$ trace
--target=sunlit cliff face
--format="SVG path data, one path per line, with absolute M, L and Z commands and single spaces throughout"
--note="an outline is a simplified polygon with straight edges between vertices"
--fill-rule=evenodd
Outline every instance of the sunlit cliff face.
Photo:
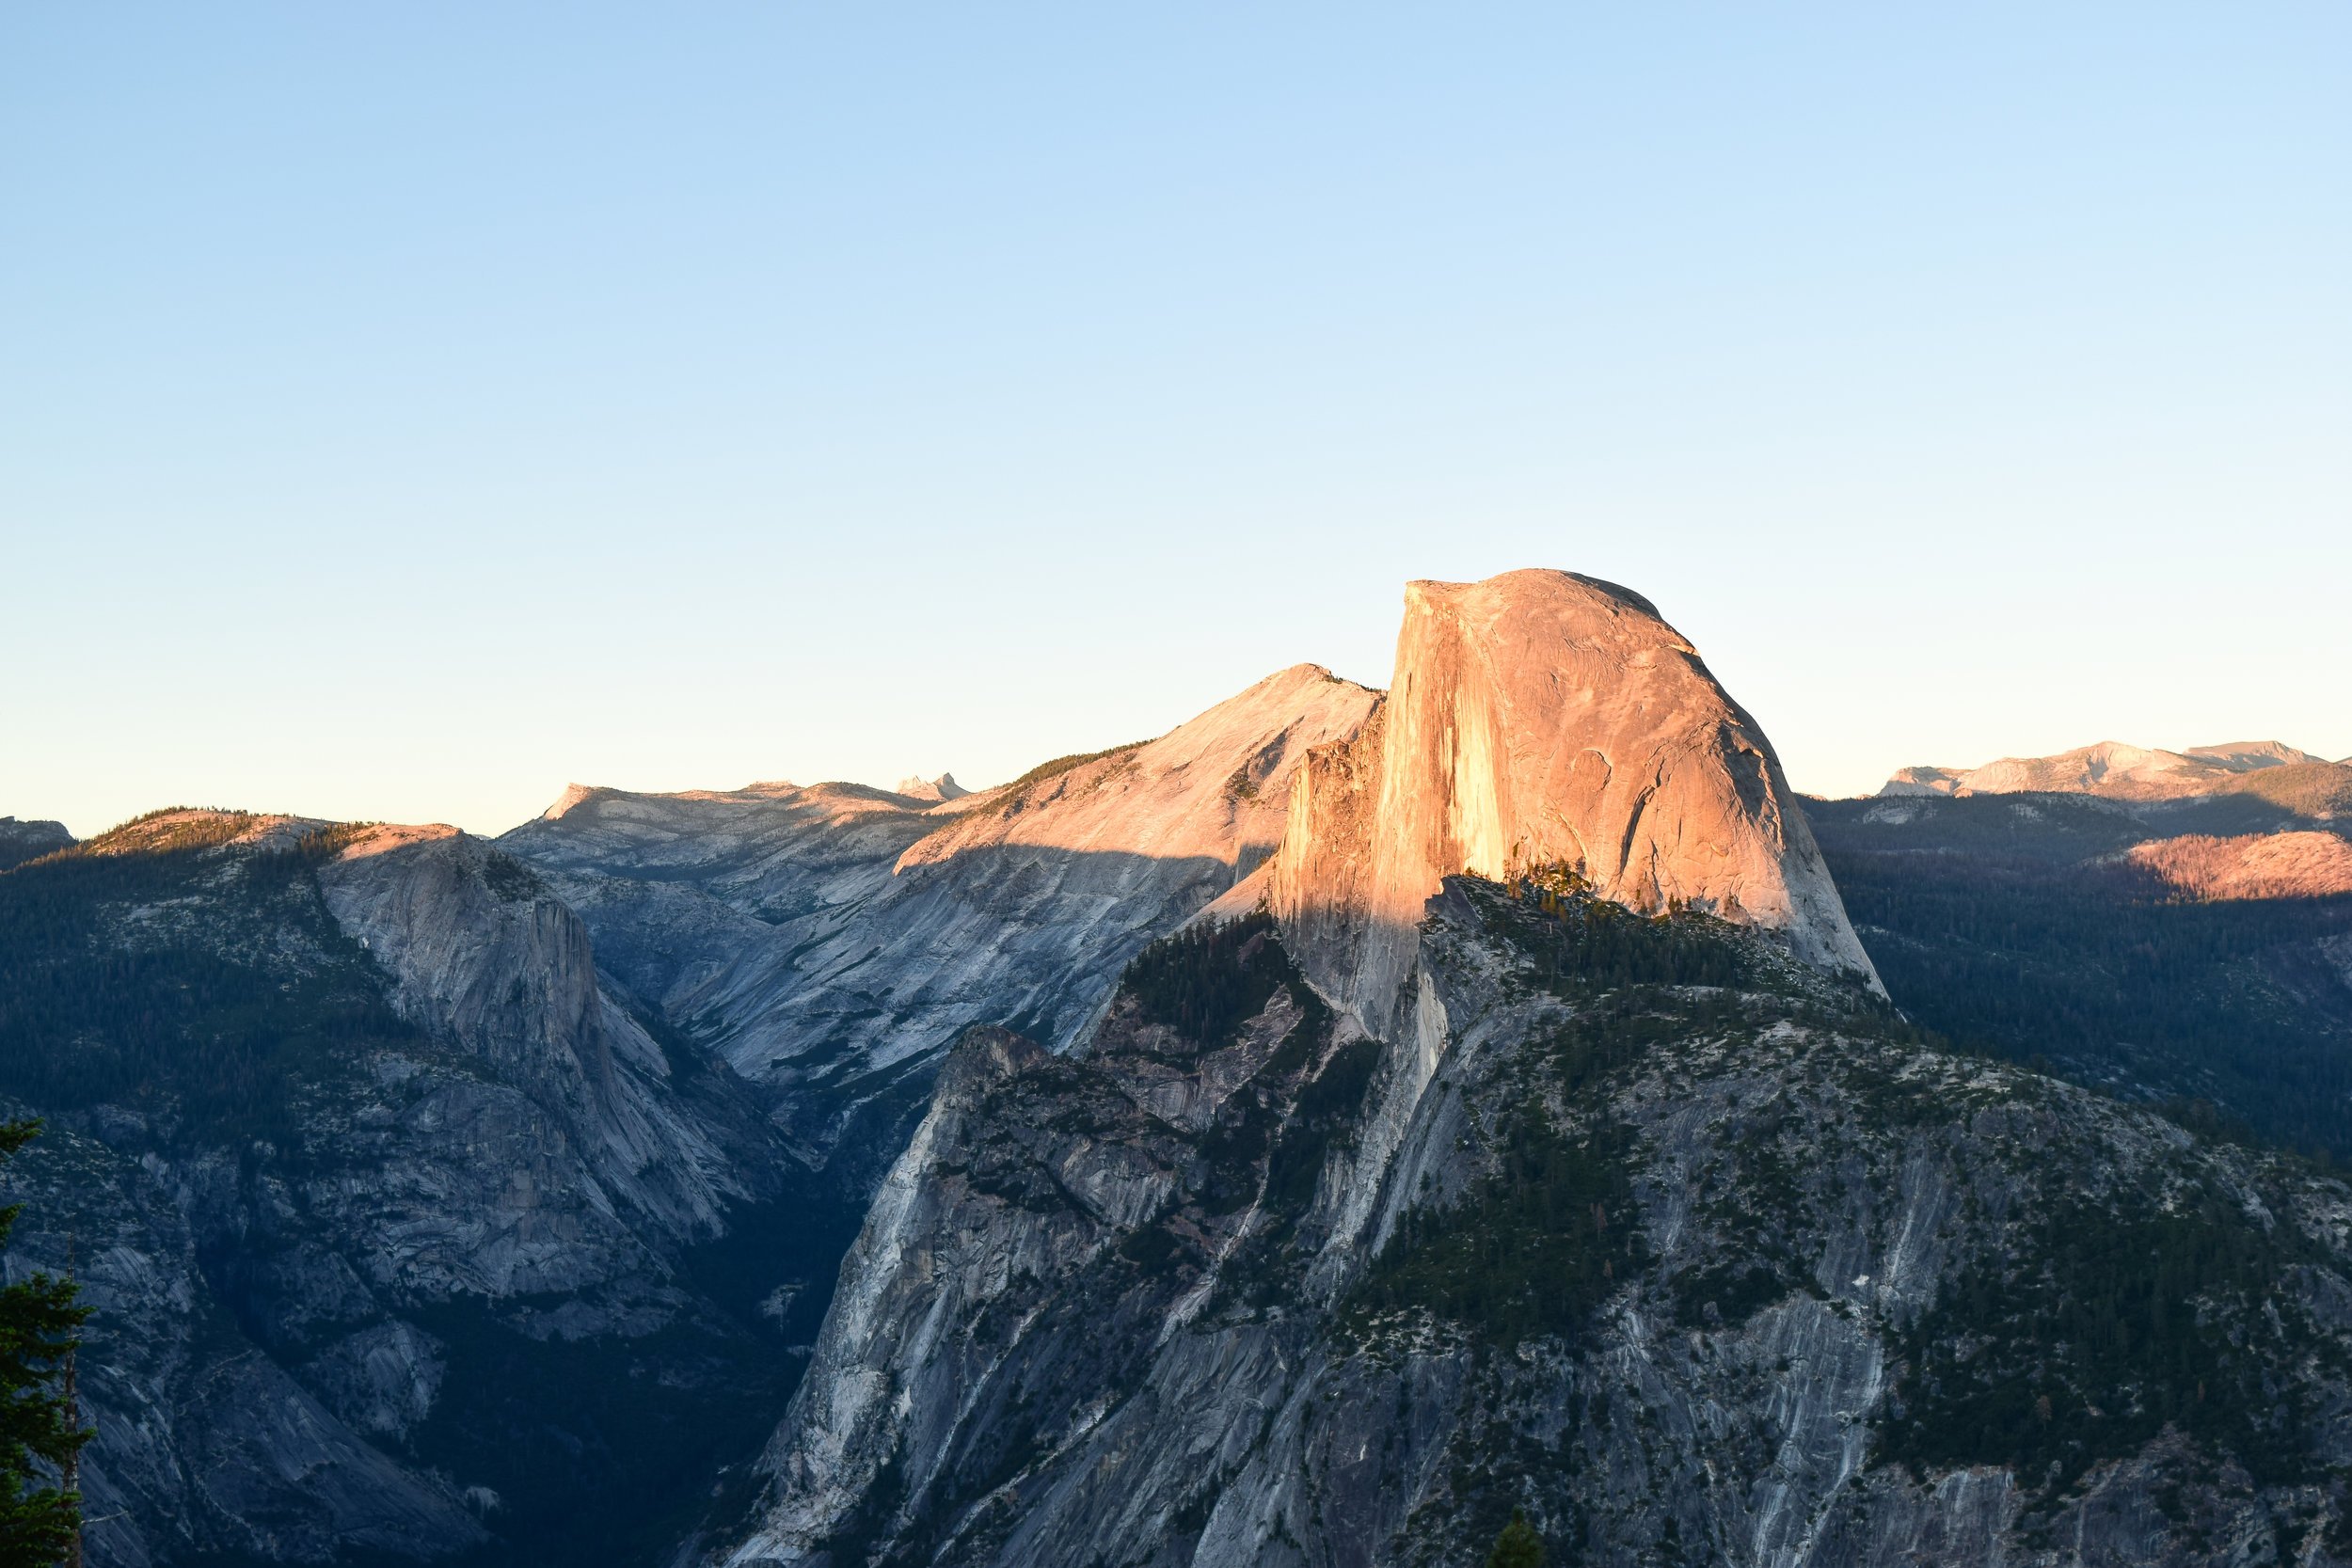
M 1799 957 L 1826 969 L 1870 972 L 1765 736 L 1719 686 L 1690 645 L 1633 593 L 1564 572 L 1526 570 L 1470 584 L 1408 584 L 1393 683 L 1377 724 L 1301 771 L 1275 877 L 1274 907 L 1327 961 L 1353 975 L 1339 988 L 1382 1017 L 1409 966 L 1410 934 L 1444 876 L 1464 872 L 1496 879 L 1536 866 L 1565 866 L 1588 879 L 1600 895 L 1647 912 L 1679 903 L 1781 934 Z
M 1155 740 L 1090 758 L 1040 779 L 954 801 L 958 822 L 909 847 L 898 868 L 940 864 L 980 846 L 1017 846 L 1090 853 L 1129 854 L 1165 860 L 1214 858 L 1245 874 L 1270 854 L 1280 838 L 1292 776 L 1310 751 L 1353 736 L 1378 700 L 1377 694 L 1309 663 L 1278 673 Z

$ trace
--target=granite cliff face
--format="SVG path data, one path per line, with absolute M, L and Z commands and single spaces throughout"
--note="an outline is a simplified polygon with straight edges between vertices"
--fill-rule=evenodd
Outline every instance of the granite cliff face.
M 134 1568 L 188 1560 L 323 1563 L 359 1550 L 409 1559 L 452 1558 L 489 1539 L 458 1488 L 389 1446 L 429 1414 L 446 1369 L 441 1341 L 399 1324 L 338 1337 L 334 1319 L 368 1288 L 338 1268 L 306 1293 L 328 1330 L 303 1377 L 270 1356 L 243 1329 L 234 1307 L 206 1276 L 206 1253 L 223 1243 L 211 1224 L 225 1205 L 196 1202 L 234 1182 L 217 1163 L 149 1162 L 52 1114 L 40 1141 L 8 1171 L 7 1198 L 28 1205 L 6 1264 L 12 1280 L 39 1268 L 60 1273 L 71 1255 L 86 1303 L 97 1309 L 79 1359 L 80 1402 L 97 1437 L 82 1456 L 86 1561 Z M 344 1301 L 325 1300 L 330 1283 L 350 1293 Z
M 584 1164 L 577 1196 L 597 1211 L 652 1225 L 677 1243 L 715 1236 L 725 1204 L 749 1196 L 726 1151 L 671 1090 L 672 1066 L 660 1046 L 599 983 L 586 927 L 575 913 L 514 861 L 478 839 L 445 827 L 365 829 L 319 871 L 327 910 L 390 976 L 392 1006 L 412 1024 L 480 1059 L 536 1104 L 561 1117 L 568 1142 Z
M 94 1564 L 326 1562 L 357 1554 L 575 1562 L 579 1542 L 637 1526 L 629 1489 L 661 1495 L 645 1467 L 700 1449 L 719 1465 L 747 1410 L 771 1413 L 795 1370 L 783 1323 L 758 1321 L 758 1291 L 805 1282 L 785 1271 L 713 1295 L 706 1266 L 785 1201 L 791 1162 L 733 1076 L 687 1046 L 658 1044 L 598 977 L 583 927 L 522 864 L 452 829 L 342 829 L 293 819 L 185 811 L 157 815 L 0 879 L 0 1087 L 49 1130 L 4 1173 L 11 1195 L 31 1200 L 8 1267 L 63 1267 L 70 1237 L 95 1319 L 81 1362 L 83 1395 L 99 1434 L 84 1459 Z
M 1376 721 L 1354 739 L 1315 755 L 1295 784 L 1283 849 L 1271 877 L 1271 905 L 1311 976 L 1376 1030 L 1392 1030 L 1422 907 L 1444 877 L 1461 872 L 1498 880 L 1534 867 L 1566 867 L 1602 897 L 1646 913 L 1682 905 L 1772 933 L 1808 964 L 1874 979 L 1770 745 L 1753 721 L 1722 689 L 1690 645 L 1630 591 L 1562 572 L 1522 570 L 1473 584 L 1409 584 L 1392 685 Z
M 975 1032 L 950 1059 L 930 1114 L 870 1213 L 803 1386 L 764 1464 L 769 1488 L 747 1521 L 699 1546 L 724 1564 L 1441 1564 L 1473 1560 L 1518 1506 L 1565 1561 L 1805 1564 L 2341 1561 L 2352 1296 L 2344 1187 L 2035 1075 L 1920 1046 L 1866 992 L 1807 971 L 1758 934 L 1692 914 L 1642 921 L 1564 885 L 1454 879 L 1429 908 L 1417 961 L 1414 1034 L 1368 1041 L 1318 1004 L 1263 920 L 1147 952 L 1086 1053 L 1060 1058 L 1003 1032 Z
M 1103 1003 L 1126 959 L 1254 871 L 1279 840 L 1290 779 L 1308 751 L 1354 733 L 1376 695 L 1305 664 L 1266 679 L 1153 741 L 1047 764 L 1009 786 L 935 800 L 840 784 L 667 797 L 576 790 L 555 810 L 500 840 L 546 877 L 590 926 L 601 962 L 755 1085 L 809 1162 L 827 1163 L 849 1138 L 852 1184 L 864 1190 L 896 1153 L 946 1045 L 974 1023 L 1015 1023 L 1043 1041 L 1066 1045 Z

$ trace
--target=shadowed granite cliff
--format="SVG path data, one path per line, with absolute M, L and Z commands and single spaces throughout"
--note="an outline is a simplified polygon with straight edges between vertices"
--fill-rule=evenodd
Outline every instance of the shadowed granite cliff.
M 779 1208 L 789 1159 L 730 1075 L 695 1051 L 656 1041 L 600 981 L 583 925 L 515 859 L 451 828 L 340 828 L 292 817 L 174 810 L 151 815 L 57 856 L 0 873 L 0 1099 L 48 1120 L 47 1132 L 0 1172 L 0 1198 L 30 1202 L 5 1265 L 61 1269 L 72 1247 L 95 1316 L 80 1360 L 84 1407 L 99 1433 L 83 1459 L 93 1565 L 370 1561 L 481 1552 L 498 1563 L 580 1561 L 578 1539 L 632 1516 L 623 1476 L 653 1497 L 644 1455 L 681 1452 L 791 1375 L 785 1341 L 749 1312 L 724 1310 L 702 1282 L 703 1260 L 742 1244 L 725 1234 Z M 752 1264 L 746 1291 L 806 1288 L 787 1258 Z

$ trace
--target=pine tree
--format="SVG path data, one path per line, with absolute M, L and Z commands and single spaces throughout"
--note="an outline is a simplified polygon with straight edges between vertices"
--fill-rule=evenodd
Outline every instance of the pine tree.
M 1523 1509 L 1515 1509 L 1512 1518 L 1501 1533 L 1486 1560 L 1486 1568 L 1543 1568 L 1545 1555 L 1541 1538 L 1527 1520 Z
M 76 1286 L 39 1272 L 0 1290 L 0 1568 L 46 1568 L 77 1554 L 81 1500 L 77 1490 L 45 1482 L 34 1466 L 38 1462 L 61 1478 L 72 1474 L 74 1457 L 88 1437 L 59 1382 L 70 1364 L 75 1331 L 89 1310 L 75 1304 Z M 40 1131 L 38 1120 L 0 1123 L 0 1160 L 14 1154 Z M 0 1247 L 4 1247 L 23 1206 L 0 1207 Z

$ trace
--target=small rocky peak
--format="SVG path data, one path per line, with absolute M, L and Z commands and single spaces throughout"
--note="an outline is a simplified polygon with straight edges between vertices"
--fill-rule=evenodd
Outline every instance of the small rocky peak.
M 1690 643 L 1632 591 L 1568 572 L 1528 569 L 1469 584 L 1424 581 L 1408 584 L 1393 677 L 1379 724 L 1311 762 L 1296 790 L 1275 879 L 1272 906 L 1292 929 L 1311 972 L 1335 961 L 1355 972 L 1340 987 L 1375 1029 L 1405 981 L 1424 905 L 1445 877 L 1465 872 L 1498 880 L 1535 868 L 1566 867 L 1602 896 L 1647 913 L 1683 905 L 1777 934 L 1800 958 L 1827 970 L 1874 976 L 1769 741 L 1755 722 L 1721 688 Z
M 944 802 L 962 798 L 972 792 L 957 783 L 950 772 L 944 772 L 936 778 L 927 780 L 918 775 L 902 779 L 895 787 L 894 793 L 914 800 Z
M 0 871 L 72 846 L 76 841 L 62 823 L 50 820 L 21 820 L 12 816 L 0 816 Z
M 1877 792 L 1881 797 L 1950 796 L 1955 794 L 1964 769 L 1923 765 L 1900 768 L 1884 783 Z
M 598 787 L 577 783 L 568 784 L 558 799 L 541 814 L 541 820 L 551 821 L 560 820 L 580 806 L 598 796 L 609 792 Z

